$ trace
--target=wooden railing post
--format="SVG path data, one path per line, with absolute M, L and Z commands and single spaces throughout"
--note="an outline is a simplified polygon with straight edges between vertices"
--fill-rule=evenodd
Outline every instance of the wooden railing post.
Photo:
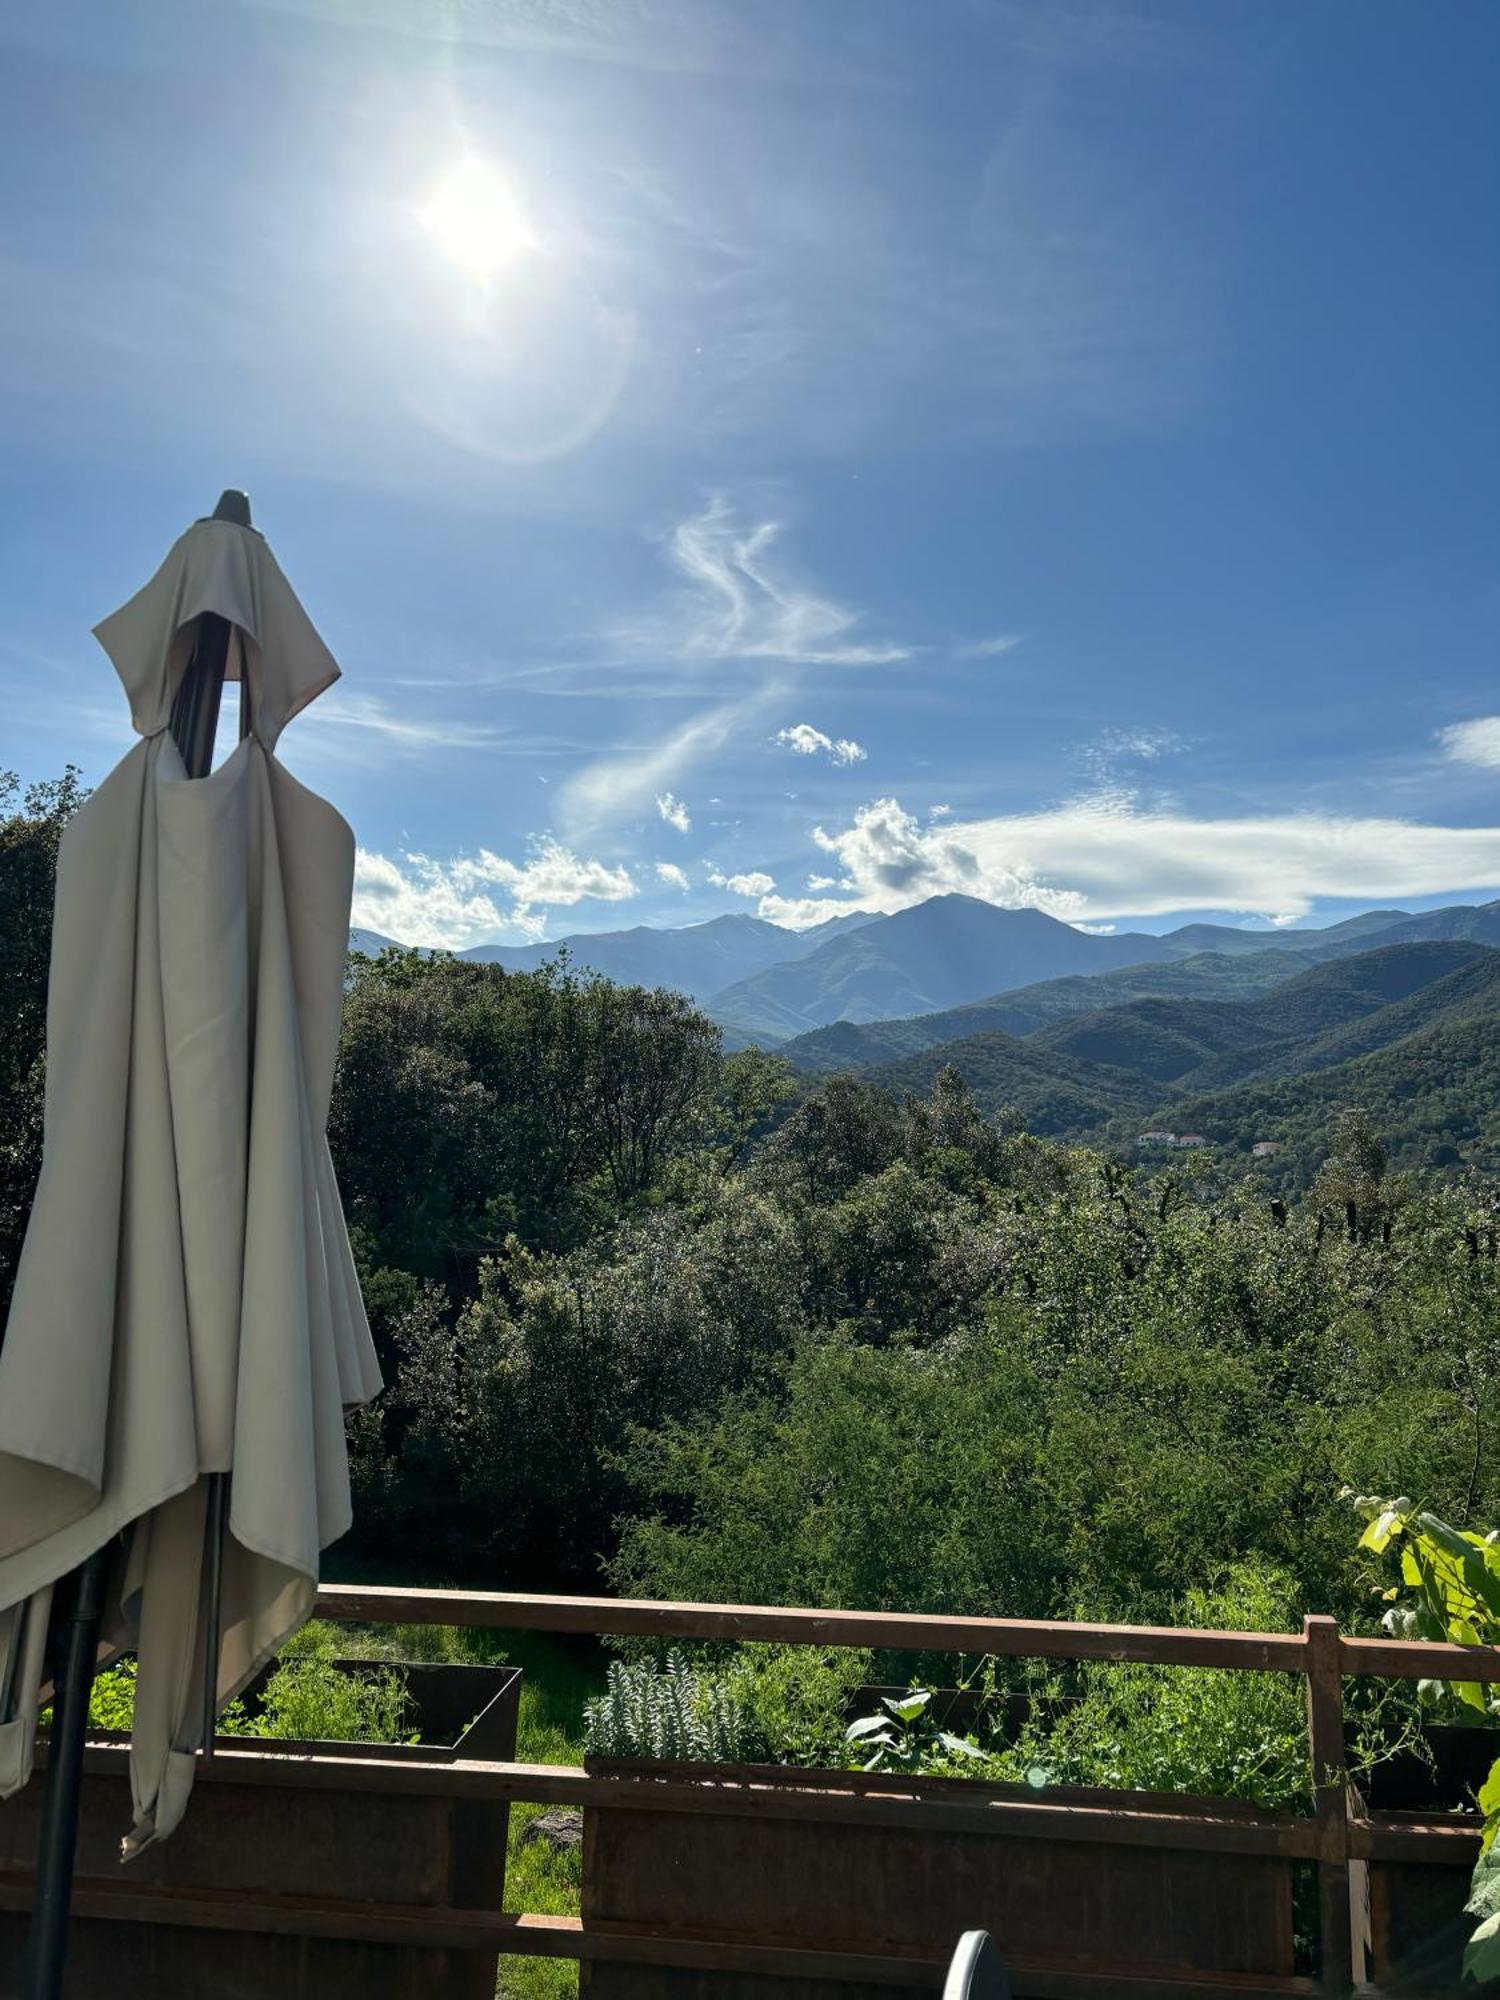
M 1346 1995 L 1352 1991 L 1353 1975 L 1346 1762 L 1339 1629 L 1334 1617 L 1306 1616 L 1303 1627 L 1306 1656 L 1307 1710 L 1314 1799 L 1319 1840 L 1318 1865 L 1322 1988 L 1328 1995 Z

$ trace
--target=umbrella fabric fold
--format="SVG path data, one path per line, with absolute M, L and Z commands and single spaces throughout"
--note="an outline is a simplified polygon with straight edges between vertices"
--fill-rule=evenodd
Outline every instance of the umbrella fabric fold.
M 30 1768 L 47 1592 L 85 1557 L 120 1535 L 103 1645 L 139 1654 L 132 1766 L 137 1819 L 128 1852 L 170 1832 L 186 1806 L 199 1739 L 209 1613 L 206 1588 L 207 1474 L 230 1474 L 215 1687 L 222 1708 L 312 1610 L 322 1549 L 351 1523 L 343 1412 L 381 1387 L 325 1138 L 345 971 L 355 841 L 341 815 L 287 773 L 272 753 L 281 728 L 339 674 L 260 535 L 227 521 L 192 527 L 143 590 L 97 629 L 128 693 L 138 743 L 76 814 L 60 845 L 49 996 L 44 1161 L 0 1358 L 0 1686 L 12 1685 L 11 1709 L 0 1713 L 0 1797 L 24 1782 Z M 250 732 L 217 771 L 189 781 L 167 723 L 204 612 L 235 627 L 230 669 L 246 676 Z

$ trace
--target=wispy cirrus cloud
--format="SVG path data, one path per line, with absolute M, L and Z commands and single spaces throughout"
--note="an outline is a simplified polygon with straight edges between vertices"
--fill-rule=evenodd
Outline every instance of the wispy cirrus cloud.
M 718 704 L 688 719 L 655 743 L 623 749 L 592 760 L 568 777 L 559 789 L 563 824 L 576 838 L 629 814 L 654 810 L 658 795 L 674 796 L 673 789 L 687 769 L 721 749 L 776 695 L 777 690 L 764 690 L 742 700 Z
M 1024 635 L 1002 633 L 959 643 L 952 648 L 955 658 L 968 659 L 998 658 L 1012 651 L 1023 643 Z
M 614 622 L 599 635 L 601 656 L 639 668 L 674 664 L 682 679 L 702 669 L 737 663 L 760 669 L 755 685 L 737 700 L 717 703 L 669 730 L 654 742 L 610 752 L 583 765 L 562 786 L 563 824 L 576 836 L 656 804 L 663 817 L 687 831 L 659 802 L 664 796 L 678 806 L 681 777 L 785 698 L 796 668 L 879 666 L 910 658 L 912 647 L 860 637 L 863 614 L 794 578 L 777 554 L 783 524 L 765 516 L 744 524 L 737 509 L 720 493 L 697 513 L 679 522 L 666 541 L 667 554 L 684 585 L 643 618 Z M 866 753 L 853 738 L 834 738 L 800 723 L 779 738 L 804 755 L 823 751 L 837 763 L 855 763 Z
M 347 688 L 340 682 L 299 715 L 286 743 L 301 746 L 323 758 L 354 762 L 379 757 L 440 757 L 467 752 L 526 757 L 567 752 L 568 745 L 445 711 L 435 711 L 430 690 L 401 706 L 372 691 Z M 233 698 L 225 703 L 222 720 L 226 728 L 234 722 Z
M 774 661 L 783 665 L 865 666 L 889 664 L 909 658 L 912 649 L 904 644 L 860 636 L 864 615 L 796 578 L 781 551 L 784 523 L 769 517 L 746 521 L 728 496 L 718 493 L 697 513 L 679 522 L 667 538 L 667 552 L 685 585 L 646 618 L 614 629 L 614 642 L 630 654 L 692 662 Z

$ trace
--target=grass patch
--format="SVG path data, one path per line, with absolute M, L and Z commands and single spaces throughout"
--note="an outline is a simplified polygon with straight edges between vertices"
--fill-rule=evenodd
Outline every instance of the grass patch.
M 349 1626 L 316 1620 L 301 1631 L 282 1654 L 460 1664 L 510 1664 L 521 1668 L 523 1676 L 518 1725 L 517 1759 L 524 1762 L 580 1765 L 583 1758 L 585 1704 L 603 1692 L 607 1655 L 596 1643 L 561 1640 L 544 1633 L 505 1634 L 443 1626 Z M 505 1908 L 542 1914 L 577 1915 L 580 1909 L 581 1858 L 577 1850 L 562 1853 L 541 1842 L 521 1843 L 522 1828 L 547 1808 L 528 1804 L 511 1807 Z M 508 1956 L 500 1960 L 496 2000 L 574 2000 L 579 1988 L 577 1966 L 569 1962 Z
M 565 1643 L 544 1634 L 511 1635 L 508 1658 L 523 1671 L 517 1753 L 520 1761 L 578 1765 L 583 1760 L 583 1708 L 604 1686 L 605 1656 L 600 1647 Z M 524 1805 L 511 1808 L 506 1900 L 507 1910 L 576 1916 L 580 1910 L 581 1858 L 578 1850 L 559 1852 L 542 1842 L 521 1843 L 522 1828 L 546 1808 Z M 578 1970 L 571 1962 L 511 1957 L 500 1960 L 497 1994 L 503 2000 L 570 2000 L 578 1993 Z

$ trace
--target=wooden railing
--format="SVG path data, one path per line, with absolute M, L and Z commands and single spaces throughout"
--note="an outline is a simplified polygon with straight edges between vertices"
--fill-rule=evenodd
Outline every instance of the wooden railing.
M 1076 1802 L 965 1781 L 756 1768 L 657 1767 L 654 1772 L 466 1760 L 394 1763 L 357 1754 L 296 1760 L 298 1785 L 466 1801 L 509 1801 L 579 1807 L 586 1815 L 627 1811 L 950 1833 L 1263 1857 L 1314 1865 L 1319 1881 L 1319 1976 L 1219 1974 L 1180 1978 L 1108 1967 L 1018 1967 L 1017 1993 L 1052 1996 L 1256 1996 L 1352 1993 L 1358 1964 L 1351 1933 L 1351 1872 L 1371 1863 L 1470 1866 L 1478 1845 L 1473 1821 L 1363 1814 L 1347 1785 L 1342 1681 L 1347 1677 L 1500 1679 L 1500 1656 L 1452 1645 L 1344 1637 L 1331 1617 L 1308 1617 L 1300 1634 L 1266 1634 L 943 1616 L 362 1586 L 326 1586 L 317 1597 L 318 1616 L 347 1623 L 433 1624 L 515 1631 L 854 1647 L 931 1653 L 1126 1662 L 1296 1674 L 1304 1680 L 1314 1811 L 1300 1815 L 1138 1793 Z M 929 1951 L 818 1947 L 750 1933 L 726 1910 L 723 1931 L 589 1920 L 536 1914 L 343 1905 L 316 1895 L 238 1900 L 233 1909 L 181 1890 L 96 1891 L 81 1885 L 80 1915 L 581 1960 L 604 1964 L 938 1990 L 943 1967 Z M 203 1781 L 285 1784 L 276 1762 L 223 1749 Z
M 846 1797 L 799 1790 L 794 1771 L 777 1786 L 713 1787 L 704 1777 L 651 1782 L 652 1799 L 674 1810 L 838 1818 L 849 1824 L 973 1825 L 993 1828 L 1015 1822 L 1056 1839 L 1108 1820 L 1110 1839 L 1155 1845 L 1187 1840 L 1194 1846 L 1295 1856 L 1316 1862 L 1319 1880 L 1321 1989 L 1332 1994 L 1350 1991 L 1354 1978 L 1349 1865 L 1374 1859 L 1468 1861 L 1476 1850 L 1476 1832 L 1458 1821 L 1448 1828 L 1375 1823 L 1352 1815 L 1347 1775 L 1342 1680 L 1357 1675 L 1402 1680 L 1500 1678 L 1500 1661 L 1457 1645 L 1345 1637 L 1331 1617 L 1308 1616 L 1299 1635 L 892 1613 L 330 1585 L 318 1595 L 320 1616 L 356 1623 L 419 1623 L 579 1634 L 837 1646 L 1072 1661 L 1087 1660 L 1296 1673 L 1304 1678 L 1315 1813 L 1309 1821 L 1288 1818 L 1276 1826 L 1154 1813 L 1035 1804 L 966 1806 L 958 1798 L 923 1798 L 887 1779 L 879 1789 L 851 1786 Z M 608 1810 L 639 1801 L 639 1779 L 585 1776 L 564 1767 L 518 1766 L 473 1775 L 483 1794 Z M 508 1950 L 615 1957 L 621 1938 L 592 1936 L 574 1920 L 517 1916 Z M 732 1945 L 692 1962 L 748 1971 L 756 1949 Z M 822 1966 L 821 1977 L 869 1978 L 869 1968 Z

